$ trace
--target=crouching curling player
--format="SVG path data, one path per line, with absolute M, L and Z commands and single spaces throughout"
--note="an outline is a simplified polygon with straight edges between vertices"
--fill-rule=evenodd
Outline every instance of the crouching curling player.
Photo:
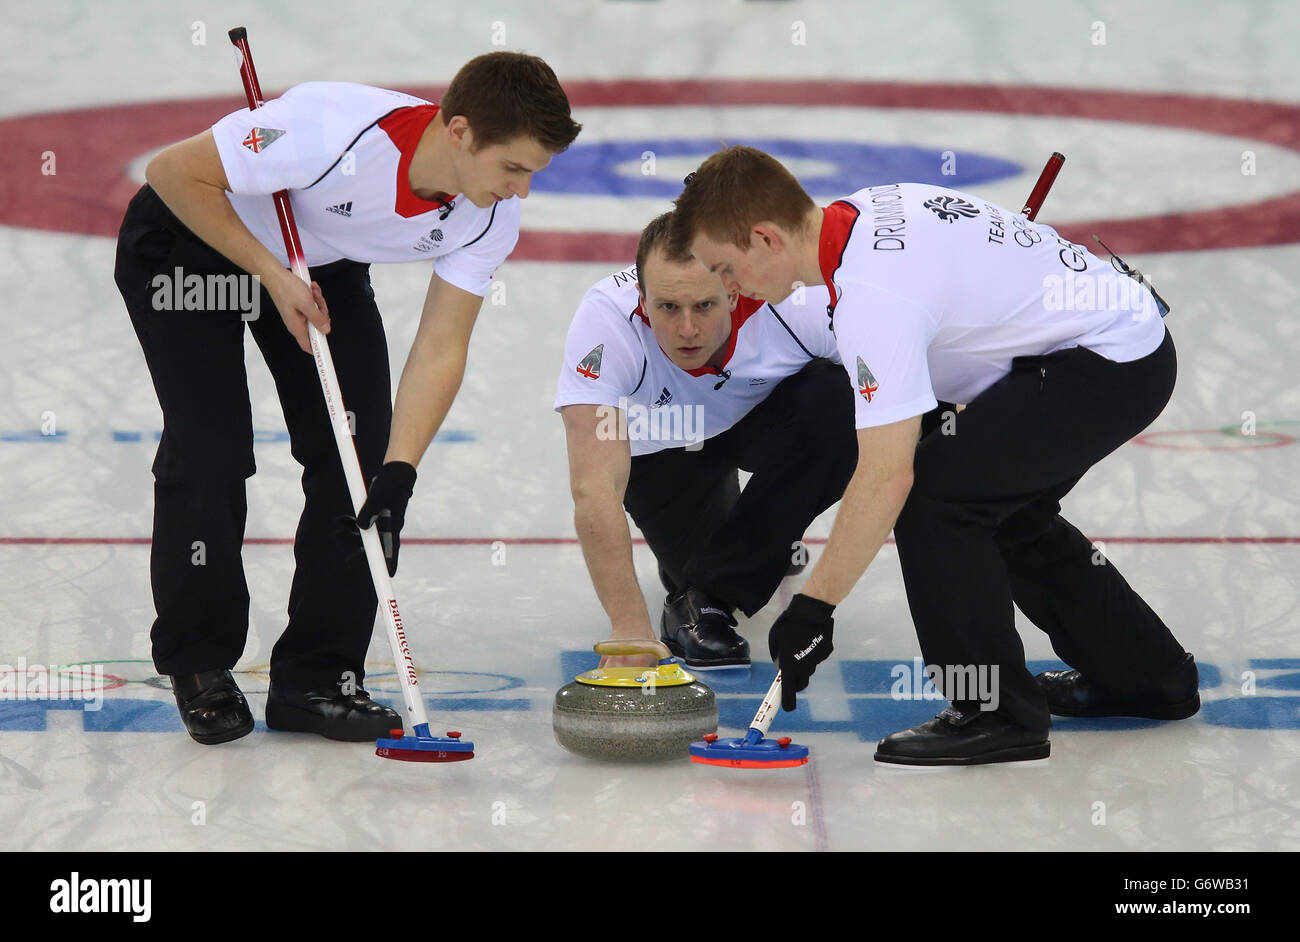
M 795 292 L 778 306 L 726 292 L 721 281 L 690 256 L 674 254 L 669 245 L 670 214 L 664 214 L 645 227 L 634 266 L 604 278 L 586 293 L 570 327 L 555 406 L 564 419 L 577 531 L 595 590 L 611 624 L 611 640 L 654 639 L 651 619 L 636 577 L 627 511 L 653 551 L 667 596 L 660 622 L 660 639 L 692 669 L 743 667 L 750 665 L 749 643 L 736 632 L 736 611 L 752 617 L 771 599 L 785 576 L 802 568 L 807 556 L 801 541 L 807 525 L 839 499 L 856 466 L 857 447 L 852 420 L 854 406 L 825 313 L 828 295 L 822 286 Z M 605 658 L 603 666 L 649 666 L 653 657 Z M 739 470 L 753 475 L 741 489 Z

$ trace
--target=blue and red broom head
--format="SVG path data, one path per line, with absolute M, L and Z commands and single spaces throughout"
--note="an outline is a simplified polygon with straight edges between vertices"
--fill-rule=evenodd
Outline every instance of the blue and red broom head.
M 690 745 L 690 760 L 697 763 L 734 768 L 766 769 L 801 766 L 809 761 L 808 747 L 793 743 L 789 737 L 774 739 L 762 738 L 755 741 L 753 737 L 743 738 L 719 738 L 715 732 Z
M 417 726 L 414 736 L 406 736 L 401 728 L 390 731 L 390 738 L 381 738 L 376 741 L 376 755 L 384 758 L 415 762 L 450 762 L 467 760 L 474 758 L 474 743 L 460 739 L 462 733 L 450 730 L 445 738 L 429 736 L 427 726 Z

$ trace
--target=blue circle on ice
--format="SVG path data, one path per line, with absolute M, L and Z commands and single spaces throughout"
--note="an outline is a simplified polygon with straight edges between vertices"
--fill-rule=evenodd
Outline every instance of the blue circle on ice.
M 1022 174 L 1023 166 L 1011 160 L 970 151 L 940 150 L 929 147 L 858 142 L 788 139 L 759 139 L 727 142 L 750 144 L 780 159 L 814 197 L 845 196 L 863 187 L 896 182 L 918 182 L 960 189 Z M 717 138 L 659 140 L 655 139 L 601 141 L 588 144 L 577 143 L 556 157 L 548 169 L 533 178 L 534 191 L 583 195 L 674 198 L 681 192 L 683 178 L 721 146 Z

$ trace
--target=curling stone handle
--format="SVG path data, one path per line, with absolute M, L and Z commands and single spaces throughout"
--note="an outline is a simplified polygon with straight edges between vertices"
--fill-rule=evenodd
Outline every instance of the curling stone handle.
M 598 642 L 593 646 L 593 651 L 602 656 L 645 655 L 652 655 L 662 660 L 671 658 L 671 652 L 666 645 L 659 641 L 648 639 L 633 639 L 629 640 L 609 640 Z
M 758 742 L 765 736 L 774 718 L 776 711 L 776 706 L 781 700 L 781 672 L 778 671 L 774 680 L 763 700 L 746 736 L 746 741 Z

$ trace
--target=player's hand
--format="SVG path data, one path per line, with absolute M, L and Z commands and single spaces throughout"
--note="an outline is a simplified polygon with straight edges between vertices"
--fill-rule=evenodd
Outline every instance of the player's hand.
M 283 277 L 277 276 L 270 285 L 263 282 L 286 326 L 304 352 L 312 353 L 307 322 L 314 323 L 323 333 L 328 334 L 330 329 L 328 309 L 318 283 L 312 282 L 310 287 L 291 271 L 284 269 Z
M 782 709 L 792 712 L 796 706 L 796 694 L 806 689 L 816 667 L 832 653 L 833 605 L 801 594 L 796 594 L 785 611 L 776 620 L 769 633 L 769 654 L 782 674 Z
M 367 530 L 372 524 L 376 526 L 390 577 L 396 575 L 400 544 L 400 531 L 404 523 L 404 514 L 411 495 L 416 478 L 416 469 L 408 463 L 400 461 L 386 462 L 372 481 L 367 497 L 356 517 L 355 525 Z

